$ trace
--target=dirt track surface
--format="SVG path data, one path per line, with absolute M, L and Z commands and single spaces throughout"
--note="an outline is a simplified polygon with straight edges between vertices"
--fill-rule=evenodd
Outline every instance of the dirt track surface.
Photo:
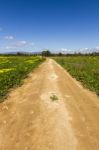
M 41 65 L 25 80 L 24 84 L 20 87 L 11 92 L 8 98 L 4 103 L 0 104 L 0 150 L 99 150 L 99 98 L 94 94 L 85 89 L 74 79 L 62 68 L 54 61 L 49 59 Z M 53 95 L 57 95 L 57 100 L 51 100 Z

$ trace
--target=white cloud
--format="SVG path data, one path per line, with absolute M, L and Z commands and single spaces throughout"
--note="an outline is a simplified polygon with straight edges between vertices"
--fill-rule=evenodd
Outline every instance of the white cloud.
M 14 38 L 14 36 L 10 36 L 12 35 L 8 36 L 3 37 L 7 40 L 13 40 Z
M 60 51 L 62 54 L 65 54 L 72 53 L 70 54 L 74 53 L 74 50 L 67 49 L 65 48 L 61 48 Z
M 6 46 L 6 49 L 15 49 L 27 46 L 33 46 L 35 44 L 32 42 L 30 42 L 22 40 L 23 41 L 18 41 L 15 43 L 9 46 Z
M 30 46 L 28 45 L 32 46 L 35 44 L 33 42 L 29 42 L 24 40 L 20 41 L 17 41 L 13 46 L 17 47 Z
M 61 48 L 61 51 L 67 51 L 69 50 L 65 48 Z
M 9 46 L 6 46 L 6 49 L 14 49 L 26 46 L 27 44 L 28 46 L 28 42 L 26 41 L 18 41 L 14 44 Z
M 88 48 L 85 48 L 85 50 L 88 50 Z
M 28 42 L 26 41 L 19 41 L 15 43 L 14 46 L 16 47 L 20 47 L 28 45 Z
M 71 52 L 72 52 L 72 50 L 64 48 L 61 48 L 61 52 L 65 52 L 63 53 L 68 52 L 66 53 Z
M 9 50 L 10 49 L 14 49 L 14 47 L 12 46 L 6 46 L 5 50 L 6 49 Z
M 97 46 L 96 49 L 99 49 L 99 46 Z

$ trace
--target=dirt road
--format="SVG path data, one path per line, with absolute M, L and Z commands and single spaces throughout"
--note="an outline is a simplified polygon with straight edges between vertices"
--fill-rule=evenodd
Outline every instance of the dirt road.
M 20 87 L 11 92 L 8 98 L 5 102 L 0 104 L 0 150 L 99 150 L 99 98 L 94 94 L 85 89 L 74 79 L 62 68 L 54 61 L 49 59 L 45 62 L 38 68 L 25 80 L 24 84 Z

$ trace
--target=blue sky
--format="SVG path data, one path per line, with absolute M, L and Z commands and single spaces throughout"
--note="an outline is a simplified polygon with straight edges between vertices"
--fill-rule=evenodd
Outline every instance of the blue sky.
M 0 52 L 15 51 L 39 51 L 45 48 L 55 51 L 60 50 L 75 50 L 81 48 L 90 48 L 99 47 L 99 0 L 0 0 Z

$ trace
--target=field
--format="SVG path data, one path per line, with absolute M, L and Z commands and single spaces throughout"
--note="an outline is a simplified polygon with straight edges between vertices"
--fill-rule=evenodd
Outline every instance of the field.
M 55 57 L 54 59 L 62 66 L 74 77 L 78 80 L 82 82 L 84 86 L 97 93 L 98 96 L 99 94 L 99 56 L 70 56 L 66 57 Z
M 71 76 L 69 76 L 65 69 L 60 67 L 53 59 L 47 57 L 47 60 L 34 71 L 31 74 L 22 85 L 14 90 L 12 87 L 10 96 L 7 96 L 5 102 L 0 104 L 0 150 L 78 150 L 76 149 L 85 150 L 99 150 L 99 97 L 92 92 L 87 90 L 85 93 L 85 88 L 81 88 L 74 80 Z M 91 78 L 91 81 L 94 81 L 92 85 L 94 87 L 98 94 L 98 86 L 99 78 L 98 73 L 99 66 L 98 61 L 98 57 L 76 57 L 64 57 L 56 58 L 56 60 L 62 64 L 66 68 L 82 80 L 86 83 L 85 79 L 89 84 L 89 78 Z M 11 84 L 11 86 L 19 84 L 21 79 L 36 66 L 42 61 L 38 58 L 30 57 L 17 57 L 13 58 L 8 58 L 4 59 L 5 64 L 1 70 L 1 74 L 7 75 L 7 79 L 3 79 L 4 77 L 2 76 L 3 81 L 1 82 L 3 86 L 2 90 L 5 93 L 3 90 L 7 88 L 3 85 L 4 82 L 7 86 Z M 4 68 L 8 64 L 10 65 L 9 69 L 8 67 Z M 77 73 L 80 72 L 82 79 Z M 86 80 L 89 76 L 88 81 Z
M 16 86 L 20 84 L 22 80 L 23 79 L 27 76 L 29 72 L 30 72 L 43 61 L 41 57 L 25 56 L 0 56 L 0 99 L 7 94 L 8 90 L 14 86 Z

